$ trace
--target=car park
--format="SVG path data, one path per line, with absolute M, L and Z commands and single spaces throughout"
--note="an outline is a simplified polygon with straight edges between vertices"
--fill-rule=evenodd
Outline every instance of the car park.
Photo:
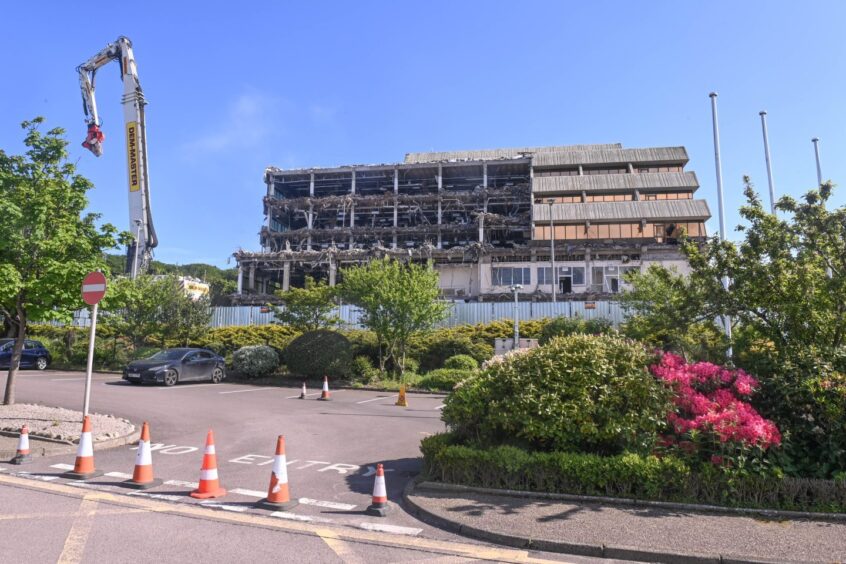
M 122 379 L 134 384 L 151 383 L 159 383 L 169 387 L 181 382 L 192 381 L 210 381 L 217 384 L 226 377 L 224 358 L 206 349 L 190 348 L 172 348 L 160 351 L 148 358 L 131 362 L 124 368 Z
M 40 370 L 46 369 L 52 361 L 50 353 L 40 341 L 25 339 L 20 364 L 20 368 L 32 368 Z M 15 343 L 15 339 L 11 338 L 0 339 L 0 369 L 9 369 Z

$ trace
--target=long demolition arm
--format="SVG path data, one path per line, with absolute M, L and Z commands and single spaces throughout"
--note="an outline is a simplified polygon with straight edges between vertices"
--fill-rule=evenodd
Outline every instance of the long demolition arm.
M 105 136 L 100 129 L 101 123 L 98 116 L 95 95 L 95 76 L 98 69 L 114 60 L 118 62 L 124 87 L 122 99 L 127 146 L 130 230 L 135 238 L 134 242 L 127 250 L 127 271 L 134 278 L 138 273 L 146 270 L 152 258 L 152 251 L 158 244 L 151 213 L 145 118 L 145 101 L 138 77 L 136 64 L 130 39 L 122 36 L 77 68 L 88 129 L 87 139 L 82 144 L 98 157 L 102 155 Z

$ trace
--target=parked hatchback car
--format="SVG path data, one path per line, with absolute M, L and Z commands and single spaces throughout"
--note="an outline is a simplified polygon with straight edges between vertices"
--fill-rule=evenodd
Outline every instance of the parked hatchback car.
M 30 340 L 25 340 L 20 365 L 21 368 L 34 368 L 42 371 L 48 367 L 52 360 L 50 353 L 40 341 Z M 15 340 L 11 338 L 0 339 L 0 369 L 8 369 L 10 366 Z
M 148 358 L 131 362 L 123 371 L 123 379 L 133 384 L 150 383 L 162 383 L 167 386 L 173 386 L 179 382 L 207 380 L 217 384 L 225 378 L 225 359 L 206 349 L 188 348 L 173 348 L 160 351 Z

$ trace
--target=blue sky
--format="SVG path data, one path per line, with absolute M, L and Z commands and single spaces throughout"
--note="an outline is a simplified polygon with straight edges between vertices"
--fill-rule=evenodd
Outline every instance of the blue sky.
M 79 145 L 86 135 L 75 67 L 121 34 L 132 39 L 146 97 L 153 211 L 159 237 L 158 260 L 177 263 L 206 262 L 223 266 L 238 247 L 257 251 L 265 166 L 300 167 L 401 161 L 405 152 L 522 146 L 620 142 L 629 147 L 686 145 L 702 186 L 698 193 L 712 208 L 711 233 L 718 227 L 709 91 L 718 91 L 727 224 L 733 230 L 742 198 L 742 175 L 751 175 L 761 193 L 768 192 L 759 111 L 767 109 L 776 193 L 800 195 L 817 183 L 811 137 L 820 137 L 823 176 L 842 183 L 846 173 L 845 45 L 842 37 L 846 8 L 844 1 L 558 2 L 367 2 L 352 2 L 283 2 L 9 3 L 0 22 L 0 57 L 4 70 L 0 95 L 0 147 L 13 153 L 22 150 L 20 122 L 40 114 L 68 131 L 72 158 L 97 187 L 90 194 L 90 208 L 122 229 L 128 228 L 121 89 L 116 65 L 99 72 L 97 97 L 107 139 L 104 157 L 97 159 Z M 835 204 L 846 203 L 846 186 L 835 194 Z

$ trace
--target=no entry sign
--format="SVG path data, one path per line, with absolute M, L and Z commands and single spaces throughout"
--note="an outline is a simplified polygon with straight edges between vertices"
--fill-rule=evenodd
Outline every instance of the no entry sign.
M 106 277 L 100 272 L 91 272 L 85 276 L 82 285 L 82 296 L 84 301 L 89 305 L 96 305 L 104 297 L 106 290 Z

